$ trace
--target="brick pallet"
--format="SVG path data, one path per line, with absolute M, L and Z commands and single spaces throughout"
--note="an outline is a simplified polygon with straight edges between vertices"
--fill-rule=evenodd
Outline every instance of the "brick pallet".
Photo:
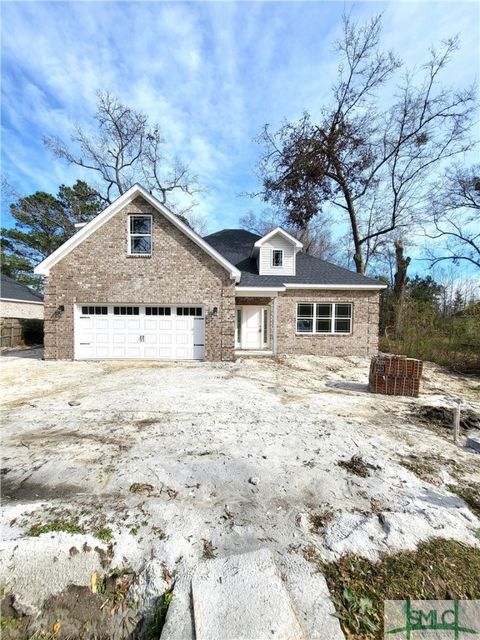
M 374 356 L 371 361 L 369 377 L 369 390 L 374 393 L 399 396 L 400 395 L 418 397 L 423 369 L 423 362 L 419 360 L 402 356 L 383 354 L 379 354 L 378 356 Z

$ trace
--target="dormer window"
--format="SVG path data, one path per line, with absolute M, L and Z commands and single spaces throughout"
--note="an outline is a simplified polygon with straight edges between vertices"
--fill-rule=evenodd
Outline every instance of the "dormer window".
M 152 243 L 152 215 L 129 215 L 129 227 L 128 250 L 130 255 L 140 255 L 147 256 L 151 255 Z
M 272 252 L 272 267 L 283 267 L 283 250 L 275 249 Z

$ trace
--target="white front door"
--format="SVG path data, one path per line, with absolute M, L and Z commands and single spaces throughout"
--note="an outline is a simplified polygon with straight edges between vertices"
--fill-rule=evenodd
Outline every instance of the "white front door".
M 204 343 L 205 319 L 203 307 L 147 305 L 77 305 L 75 321 L 75 359 L 165 359 L 169 360 L 204 359 Z
M 243 306 L 242 311 L 242 330 L 241 347 L 244 349 L 261 349 L 263 340 L 262 319 L 262 307 L 250 306 Z

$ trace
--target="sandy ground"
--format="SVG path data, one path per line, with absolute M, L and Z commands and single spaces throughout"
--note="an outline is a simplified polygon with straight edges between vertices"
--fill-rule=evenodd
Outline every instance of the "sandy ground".
M 373 559 L 381 553 L 414 547 L 420 540 L 439 535 L 478 545 L 480 522 L 447 486 L 458 481 L 479 482 L 479 455 L 463 446 L 456 447 L 448 430 L 434 430 L 416 420 L 414 409 L 422 404 L 451 406 L 453 397 L 460 397 L 468 406 L 480 411 L 480 380 L 451 375 L 438 367 L 428 365 L 420 399 L 377 396 L 367 393 L 368 359 L 296 357 L 276 359 L 245 359 L 230 363 L 86 362 L 43 362 L 39 352 L 27 351 L 3 356 L 1 364 L 3 470 L 2 475 L 1 555 L 2 585 L 26 611 L 35 612 L 45 598 L 71 584 L 90 585 L 92 571 L 127 565 L 141 574 L 137 595 L 145 605 L 164 588 L 180 562 L 193 564 L 206 554 L 221 556 L 267 546 L 280 554 L 303 554 L 310 549 L 328 561 L 351 551 Z M 36 537 L 26 535 L 32 526 L 57 520 L 78 523 L 83 533 L 48 532 Z M 399 463 L 406 459 L 433 461 L 436 471 L 428 481 L 420 478 Z M 359 477 L 337 463 L 360 455 L 367 465 L 368 476 Z M 327 513 L 325 526 L 314 528 L 310 517 Z M 100 540 L 95 534 L 108 527 L 112 540 Z

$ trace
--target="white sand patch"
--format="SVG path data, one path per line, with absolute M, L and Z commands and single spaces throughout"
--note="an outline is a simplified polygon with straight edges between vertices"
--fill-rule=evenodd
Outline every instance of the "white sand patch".
M 2 401 L 3 489 L 1 568 L 7 588 L 16 591 L 20 602 L 30 608 L 39 606 L 45 597 L 69 583 L 89 584 L 91 570 L 105 571 L 98 551 L 70 556 L 71 546 L 108 548 L 108 542 L 94 539 L 95 527 L 108 527 L 112 530 L 111 566 L 129 566 L 143 573 L 142 597 L 149 601 L 166 586 L 164 566 L 172 576 L 180 563 L 193 566 L 204 553 L 205 540 L 212 543 L 216 557 L 267 547 L 279 554 L 302 554 L 306 546 L 313 545 L 323 559 L 334 559 L 351 551 L 373 559 L 383 552 L 411 548 L 433 535 L 478 544 L 479 523 L 460 498 L 449 492 L 452 459 L 470 481 L 479 481 L 478 454 L 454 445 L 449 433 L 431 431 L 415 421 L 410 408 L 423 404 L 446 404 L 453 393 L 479 409 L 476 381 L 447 374 L 437 367 L 427 366 L 423 395 L 418 399 L 375 396 L 367 393 L 368 359 L 318 358 L 247 359 L 231 363 L 210 363 L 46 362 L 35 359 L 3 357 Z M 48 533 L 36 538 L 24 537 L 29 524 L 63 516 L 80 521 L 86 534 Z M 401 458 L 412 455 L 444 459 L 443 472 L 434 483 L 422 480 L 399 464 Z M 368 464 L 368 477 L 355 476 L 336 463 L 358 455 Z M 334 514 L 322 531 L 313 532 L 309 516 L 327 510 Z M 131 492 L 132 484 L 145 487 L 139 492 Z

